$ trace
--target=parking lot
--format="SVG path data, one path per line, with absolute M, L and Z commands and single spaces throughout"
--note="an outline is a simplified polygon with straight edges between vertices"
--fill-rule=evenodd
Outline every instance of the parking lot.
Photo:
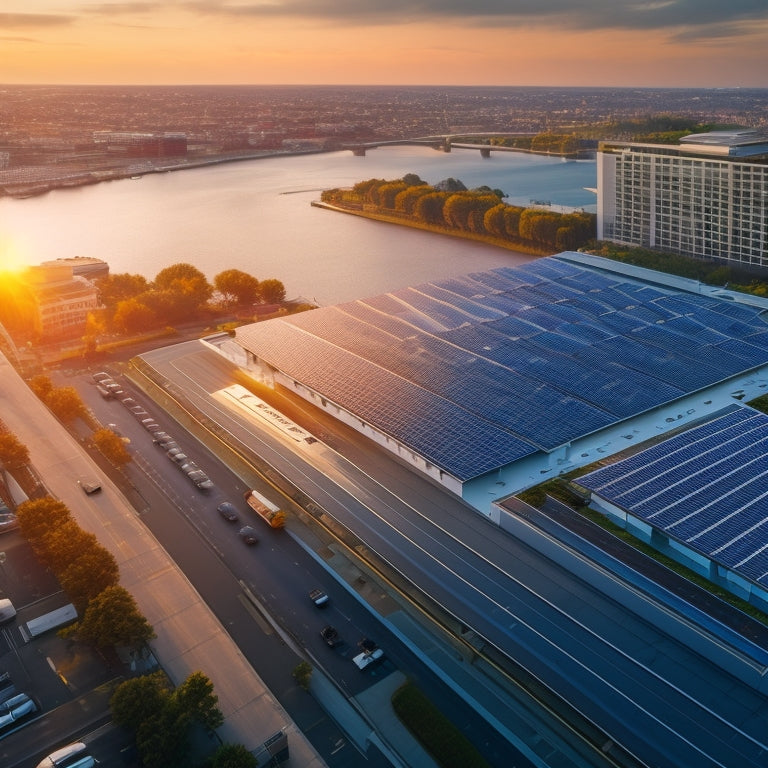
M 10 598 L 17 611 L 16 617 L 0 625 L 0 676 L 7 672 L 11 684 L 0 691 L 0 700 L 12 694 L 25 693 L 36 702 L 37 711 L 26 716 L 15 726 L 0 734 L 0 764 L 5 768 L 33 768 L 42 757 L 64 744 L 93 734 L 92 754 L 100 760 L 103 767 L 130 765 L 130 752 L 124 751 L 130 742 L 124 734 L 111 729 L 96 731 L 109 722 L 109 699 L 114 686 L 121 680 L 122 668 L 117 659 L 112 660 L 99 656 L 81 643 L 60 638 L 53 630 L 32 639 L 26 629 L 27 622 L 70 602 L 50 573 L 38 561 L 17 529 L 0 535 L 0 598 Z

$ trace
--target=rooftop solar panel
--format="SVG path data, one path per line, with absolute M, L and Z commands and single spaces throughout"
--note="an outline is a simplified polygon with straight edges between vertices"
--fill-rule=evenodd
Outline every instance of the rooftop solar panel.
M 521 267 L 506 267 L 430 283 L 237 329 L 237 338 L 257 356 L 383 431 L 417 449 L 457 477 L 468 478 L 487 471 L 492 462 L 480 449 L 487 443 L 489 456 L 508 456 L 497 444 L 505 434 L 515 447 L 508 455 L 528 451 L 551 450 L 625 418 L 653 409 L 747 370 L 768 364 L 768 330 L 755 307 L 733 309 L 731 302 L 662 287 L 553 257 L 535 260 Z M 454 446 L 471 434 L 477 455 L 473 465 L 470 448 L 460 451 L 435 450 L 426 437 L 436 413 L 461 412 L 462 418 L 440 426 L 445 444 Z M 408 420 L 397 416 L 400 403 L 406 403 Z
M 744 577 L 768 586 L 768 434 L 768 416 L 747 407 L 733 406 L 711 421 L 686 431 L 621 461 L 583 476 L 578 480 L 579 484 L 627 510 L 695 550 L 732 569 Z

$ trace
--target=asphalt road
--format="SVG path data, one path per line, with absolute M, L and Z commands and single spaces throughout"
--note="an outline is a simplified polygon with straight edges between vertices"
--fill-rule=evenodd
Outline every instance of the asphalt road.
M 202 492 L 192 484 L 120 401 L 101 399 L 89 375 L 80 371 L 61 376 L 59 383 L 75 386 L 100 423 L 113 425 L 128 442 L 133 461 L 124 469 L 131 486 L 126 490 L 143 521 L 195 587 L 273 693 L 331 766 L 356 765 L 353 749 L 339 750 L 334 746 L 344 741 L 344 734 L 296 692 L 290 673 L 300 657 L 290 651 L 300 649 L 339 686 L 347 697 L 355 696 L 397 668 L 406 672 L 482 752 L 491 765 L 508 767 L 513 748 L 467 704 L 426 667 L 354 592 L 344 587 L 318 559 L 311 557 L 287 530 L 275 531 L 256 518 L 243 500 L 246 487 L 240 478 L 115 371 L 116 378 L 124 383 L 127 394 L 140 403 L 214 481 L 214 489 Z M 385 660 L 361 673 L 351 661 L 363 637 L 373 638 L 386 652 Z M 343 643 L 330 650 L 319 635 L 326 623 L 337 627 Z M 235 532 L 245 523 L 254 525 L 260 540 L 255 546 L 246 546 Z M 328 608 L 319 611 L 307 594 L 317 586 L 332 596 Z M 241 520 L 230 524 L 215 509 L 224 500 L 236 506 Z M 244 595 L 244 587 L 264 610 L 256 611 Z M 275 645 L 286 647 L 281 659 L 275 656 Z M 375 767 L 379 758 L 374 752 L 367 757 Z M 321 718 L 327 732 L 318 733 Z M 527 762 L 518 756 L 516 764 L 522 766 Z
M 768 749 L 764 724 L 768 711 L 767 697 L 678 640 L 676 617 L 660 609 L 653 620 L 638 617 L 621 599 L 610 598 L 589 584 L 587 561 L 580 564 L 583 574 L 573 572 L 506 535 L 433 486 L 379 454 L 374 462 L 362 439 L 354 445 L 355 465 L 320 443 L 300 445 L 231 411 L 210 395 L 231 382 L 232 365 L 193 342 L 147 354 L 143 358 L 182 388 L 191 401 L 227 427 L 233 438 L 258 453 L 323 508 L 361 537 L 373 550 L 476 631 L 515 660 L 649 766 L 764 766 Z M 719 650 L 712 640 L 713 658 Z

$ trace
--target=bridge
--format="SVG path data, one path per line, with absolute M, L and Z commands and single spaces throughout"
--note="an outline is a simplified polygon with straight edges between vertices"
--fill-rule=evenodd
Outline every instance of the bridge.
M 531 132 L 515 132 L 511 133 L 499 132 L 480 132 L 476 133 L 446 134 L 408 139 L 389 140 L 346 145 L 341 149 L 349 149 L 355 156 L 364 156 L 368 150 L 386 146 L 428 146 L 438 151 L 451 152 L 452 148 L 473 149 L 479 150 L 482 157 L 489 157 L 492 151 L 532 152 L 529 150 L 520 148 L 470 143 L 458 143 L 457 139 L 465 138 L 469 136 L 476 138 L 480 137 L 497 138 L 531 138 L 539 134 Z M 549 153 L 533 152 L 536 154 L 551 154 Z

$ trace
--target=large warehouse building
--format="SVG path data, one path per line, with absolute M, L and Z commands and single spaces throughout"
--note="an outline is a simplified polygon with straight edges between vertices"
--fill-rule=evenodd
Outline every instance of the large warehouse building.
M 491 514 L 493 500 L 715 414 L 734 400 L 749 400 L 768 391 L 768 301 L 578 253 L 564 253 L 515 268 L 502 268 L 429 283 L 239 328 L 229 354 L 268 383 L 279 383 L 359 430 L 484 513 Z

